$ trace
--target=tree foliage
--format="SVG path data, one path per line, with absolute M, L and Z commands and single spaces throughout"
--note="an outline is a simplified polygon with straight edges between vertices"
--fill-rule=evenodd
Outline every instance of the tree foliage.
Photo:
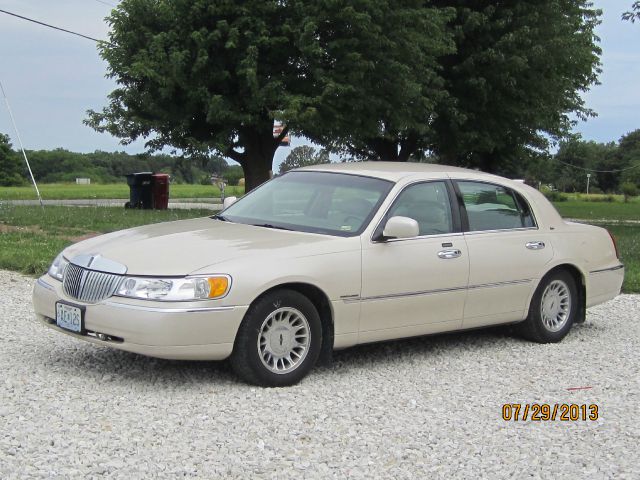
M 318 42 L 313 44 L 314 50 L 305 51 L 317 90 L 311 106 L 300 127 L 306 136 L 336 152 L 345 153 L 363 159 L 405 161 L 418 151 L 427 147 L 426 142 L 435 105 L 446 96 L 439 73 L 438 57 L 453 51 L 454 47 L 446 22 L 452 18 L 453 10 L 435 8 L 428 2 L 417 0 L 400 1 L 372 0 L 356 2 L 325 0 L 311 2 L 309 26 Z
M 601 143 L 583 140 L 578 137 L 572 137 L 560 143 L 558 151 L 553 155 L 542 155 L 519 169 L 517 174 L 527 179 L 528 183 L 535 185 L 539 183 L 552 185 L 563 192 L 585 192 L 588 174 L 590 174 L 590 192 L 622 193 L 625 182 L 640 186 L 640 129 L 625 135 L 617 142 Z
M 0 133 L 0 186 L 11 186 L 22 185 L 25 181 L 22 174 L 23 172 L 22 164 L 20 159 L 11 148 L 8 136 Z
M 293 169 L 308 166 L 330 163 L 329 152 L 324 149 L 319 150 L 309 145 L 303 145 L 293 148 L 287 157 L 281 164 L 279 168 L 279 173 L 283 173 Z
M 598 80 L 600 52 L 594 32 L 599 13 L 587 0 L 488 1 L 436 0 L 227 0 L 123 0 L 108 19 L 111 29 L 109 42 L 101 45 L 101 53 L 117 86 L 102 112 L 90 111 L 88 125 L 122 138 L 125 143 L 143 137 L 151 150 L 170 146 L 194 155 L 216 154 L 229 157 L 243 166 L 248 190 L 268 178 L 280 139 L 290 131 L 301 134 L 334 151 L 345 152 L 362 159 L 407 160 L 434 154 L 442 162 L 502 173 L 514 172 L 522 157 L 538 154 L 551 140 L 560 139 L 570 131 L 572 114 L 582 119 L 592 114 L 580 95 Z M 272 129 L 275 118 L 284 121 L 287 127 L 274 139 Z
M 588 0 L 554 0 L 497 2 L 484 0 L 473 2 L 457 0 L 435 0 L 436 6 L 456 8 L 456 17 L 450 27 L 454 36 L 456 51 L 442 59 L 442 72 L 448 97 L 438 105 L 433 126 L 432 147 L 442 163 L 473 167 L 492 172 L 510 174 L 523 155 L 545 149 L 549 138 L 557 140 L 567 135 L 572 125 L 571 114 L 583 119 L 593 114 L 585 105 L 581 94 L 598 81 L 600 50 L 594 30 L 599 21 L 600 12 L 591 8 Z
M 631 21 L 633 24 L 636 20 L 640 20 L 640 1 L 635 1 L 632 5 L 630 10 L 622 14 L 622 19 L 627 21 Z
M 632 183 L 640 187 L 640 129 L 624 135 L 620 140 L 617 155 L 620 160 L 620 164 L 626 167 L 619 177 L 619 180 L 624 183 Z
M 203 0 L 125 0 L 113 11 L 108 21 L 111 28 L 109 42 L 100 47 L 102 56 L 109 64 L 108 76 L 116 80 L 118 87 L 109 95 L 109 104 L 100 112 L 89 112 L 88 124 L 100 131 L 106 131 L 128 142 L 144 137 L 150 149 L 159 149 L 167 145 L 190 152 L 216 152 L 237 161 L 245 170 L 247 190 L 269 178 L 274 153 L 281 139 L 273 137 L 274 119 L 294 110 L 308 86 L 304 80 L 305 72 L 297 48 L 303 25 L 299 12 L 301 1 L 258 0 L 215 2 Z M 289 132 L 286 127 L 279 136 L 283 137 Z

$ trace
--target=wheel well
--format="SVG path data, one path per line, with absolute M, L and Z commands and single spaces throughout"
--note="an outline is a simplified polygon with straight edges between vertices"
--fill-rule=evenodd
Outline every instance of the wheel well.
M 566 271 L 573 277 L 578 291 L 579 301 L 579 310 L 575 321 L 578 323 L 583 323 L 586 319 L 586 288 L 584 275 L 582 273 L 575 265 L 569 264 L 561 264 L 550 270 L 545 276 L 558 271 Z
M 318 362 L 320 364 L 327 364 L 331 362 L 334 342 L 334 328 L 333 313 L 330 301 L 327 295 L 319 288 L 311 284 L 294 282 L 276 285 L 262 293 L 259 298 L 275 290 L 286 289 L 293 290 L 305 296 L 312 302 L 319 314 L 322 326 L 322 342 L 320 356 Z

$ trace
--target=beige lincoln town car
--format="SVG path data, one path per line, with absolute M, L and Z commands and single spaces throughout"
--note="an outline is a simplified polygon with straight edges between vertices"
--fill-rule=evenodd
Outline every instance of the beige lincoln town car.
M 502 324 L 516 324 L 522 335 L 536 342 L 560 342 L 574 323 L 584 321 L 586 308 L 619 295 L 624 273 L 613 238 L 603 228 L 564 221 L 542 194 L 522 183 L 475 171 L 445 166 L 408 163 L 367 162 L 316 166 L 295 170 L 269 181 L 235 202 L 230 198 L 219 215 L 123 230 L 83 241 L 65 249 L 35 285 L 33 300 L 37 317 L 48 327 L 86 341 L 151 356 L 172 359 L 222 360 L 228 357 L 239 377 L 258 385 L 281 386 L 297 383 L 321 359 L 329 358 L 333 349 L 342 349 L 363 343 Z

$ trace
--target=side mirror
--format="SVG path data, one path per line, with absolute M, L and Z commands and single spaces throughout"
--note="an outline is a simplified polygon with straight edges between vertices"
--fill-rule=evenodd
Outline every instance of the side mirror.
M 223 209 L 225 209 L 227 208 L 237 201 L 237 197 L 233 196 L 229 197 L 226 197 L 223 201 Z
M 395 216 L 390 218 L 389 218 L 384 228 L 381 240 L 411 238 L 419 235 L 419 226 L 417 221 L 411 218 L 400 216 Z

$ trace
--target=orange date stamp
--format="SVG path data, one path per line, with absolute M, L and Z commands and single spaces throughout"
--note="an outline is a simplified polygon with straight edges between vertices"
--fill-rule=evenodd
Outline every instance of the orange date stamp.
M 502 405 L 502 419 L 505 421 L 562 421 L 566 422 L 571 421 L 596 421 L 599 416 L 599 409 L 597 404 L 540 404 L 536 403 L 530 404 L 508 403 Z

